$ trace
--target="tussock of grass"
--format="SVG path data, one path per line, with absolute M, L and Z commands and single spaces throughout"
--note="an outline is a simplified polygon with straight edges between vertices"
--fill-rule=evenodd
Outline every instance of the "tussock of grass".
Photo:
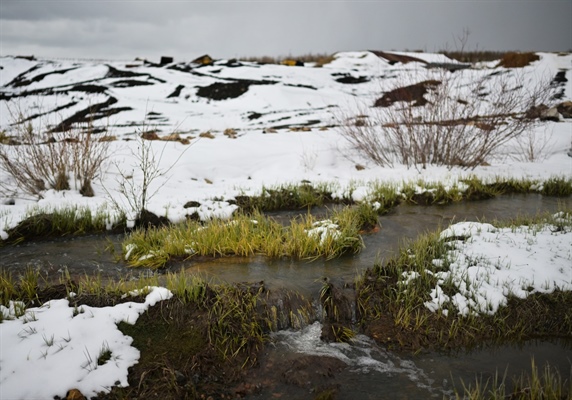
M 471 63 L 493 61 L 499 60 L 503 58 L 506 52 L 500 51 L 477 51 L 442 51 L 440 52 L 449 58 L 462 62 L 467 63 Z
M 558 336 L 569 337 L 572 330 L 572 318 L 569 311 L 572 307 L 572 293 L 558 290 L 548 294 L 542 293 L 531 294 L 524 299 L 509 295 L 506 307 L 500 307 L 496 314 L 474 313 L 464 314 L 432 312 L 423 304 L 431 299 L 430 293 L 437 285 L 436 272 L 449 270 L 448 258 L 443 256 L 448 252 L 447 242 L 440 239 L 439 231 L 423 235 L 413 242 L 403 246 L 398 255 L 384 265 L 378 264 L 358 282 L 357 308 L 368 333 L 387 346 L 415 350 L 426 348 L 444 349 L 473 346 L 485 342 L 496 342 L 519 341 L 533 338 Z M 572 213 L 563 211 L 553 216 L 540 215 L 533 218 L 520 218 L 497 226 L 530 226 L 550 224 L 561 230 L 571 228 L 571 219 L 563 217 Z M 452 282 L 438 282 L 444 293 L 450 296 L 458 291 Z M 443 263 L 433 263 L 435 259 L 443 260 Z
M 4 271 L 0 271 L 0 304 L 14 309 L 11 315 L 23 316 L 28 306 L 38 306 L 51 299 L 67 298 L 76 313 L 83 313 L 83 305 L 100 307 L 113 305 L 125 301 L 137 301 L 144 296 L 149 285 L 157 286 L 160 280 L 173 293 L 173 297 L 146 311 L 134 325 L 123 322 L 119 324 L 120 330 L 134 339 L 133 345 L 142 352 L 139 361 L 130 371 L 130 381 L 139 383 L 126 388 L 114 387 L 109 395 L 103 394 L 103 398 L 149 398 L 155 396 L 159 389 L 165 398 L 202 398 L 199 393 L 211 394 L 228 390 L 228 384 L 241 369 L 255 364 L 259 352 L 272 330 L 303 327 L 316 317 L 311 302 L 294 293 L 285 291 L 271 292 L 265 289 L 263 284 L 245 284 L 231 285 L 209 282 L 199 276 L 183 273 L 169 273 L 161 277 L 141 277 L 137 280 L 121 280 L 117 282 L 105 282 L 98 276 L 93 277 L 85 276 L 76 283 L 66 273 L 62 277 L 62 283 L 50 286 L 45 285 L 40 272 L 30 269 L 17 278 Z M 97 359 L 99 366 L 109 360 L 109 348 L 103 347 Z M 4 313 L 0 313 L 0 325 L 4 317 Z M 184 377 L 186 385 L 179 384 Z
M 359 232 L 364 221 L 371 218 L 356 209 L 347 208 L 333 213 L 329 221 L 316 221 L 312 214 L 293 220 L 288 228 L 257 212 L 253 216 L 239 215 L 229 221 L 214 219 L 203 225 L 192 220 L 180 225 L 132 232 L 123 244 L 126 261 L 132 266 L 142 266 L 156 268 L 163 267 L 172 257 L 191 257 L 195 255 L 216 257 L 221 256 L 250 256 L 259 254 L 274 258 L 291 257 L 296 259 L 333 258 L 348 252 L 358 252 L 363 245 Z
M 8 231 L 8 242 L 17 242 L 44 237 L 55 237 L 71 235 L 79 235 L 91 233 L 98 233 L 105 232 L 117 227 L 125 225 L 125 216 L 121 215 L 114 217 L 106 210 L 100 209 L 94 212 L 87 207 L 74 206 L 65 208 L 45 209 L 39 208 L 29 211 L 28 216 L 15 227 Z
M 332 190 L 331 185 L 325 184 L 312 185 L 303 183 L 304 184 L 286 184 L 275 187 L 263 187 L 260 194 L 256 196 L 252 196 L 240 195 L 235 198 L 237 204 L 245 213 L 251 213 L 257 210 L 261 211 L 296 210 L 328 204 L 336 202 L 339 203 L 343 201 L 335 201 L 331 195 Z
M 540 191 L 543 195 L 561 197 L 568 196 L 572 195 L 572 178 L 558 177 L 552 177 L 542 183 Z
M 540 371 L 533 358 L 532 360 L 530 373 L 513 378 L 511 382 L 507 382 L 506 375 L 501 376 L 497 373 L 493 379 L 485 381 L 478 379 L 472 384 L 466 385 L 463 382 L 463 393 L 456 392 L 456 398 L 467 400 L 504 399 L 537 400 L 535 399 L 552 399 L 557 400 L 570 399 L 572 394 L 572 376 L 568 379 L 562 377 L 558 371 L 550 367 L 548 363 Z
M 523 53 L 517 52 L 508 52 L 505 53 L 497 66 L 501 66 L 507 68 L 517 68 L 524 67 L 535 61 L 539 60 L 540 58 L 536 53 L 528 52 Z
M 452 185 L 421 181 L 398 184 L 375 181 L 367 183 L 369 193 L 366 200 L 357 202 L 351 197 L 357 183 L 352 184 L 341 196 L 339 185 L 332 183 L 304 184 L 286 184 L 273 187 L 263 187 L 260 195 L 254 196 L 239 195 L 235 198 L 236 203 L 244 213 L 250 214 L 258 212 L 293 210 L 300 210 L 334 204 L 352 205 L 357 203 L 373 207 L 377 215 L 385 214 L 402 202 L 421 205 L 436 204 L 448 204 L 452 202 L 488 199 L 501 195 L 519 193 L 539 193 L 543 195 L 564 197 L 572 195 L 572 179 L 568 177 L 555 176 L 543 181 L 497 177 L 493 182 L 487 182 L 475 177 L 465 178 Z M 98 233 L 125 228 L 125 215 L 113 215 L 108 211 L 100 209 L 94 213 L 86 207 L 68 207 L 70 208 L 46 209 L 37 208 L 30 211 L 28 216 L 14 228 L 8 230 L 9 238 L 1 243 L 12 243 L 39 238 Z

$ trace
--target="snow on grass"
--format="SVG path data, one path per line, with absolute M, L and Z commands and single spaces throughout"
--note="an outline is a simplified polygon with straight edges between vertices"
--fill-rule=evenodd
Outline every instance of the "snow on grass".
M 323 220 L 312 223 L 313 228 L 307 230 L 308 236 L 318 240 L 321 247 L 331 238 L 331 240 L 335 241 L 341 238 L 342 234 L 339 230 L 339 225 L 334 223 L 330 220 Z
M 4 320 L 0 325 L 0 398 L 13 400 L 24 399 L 45 399 L 57 396 L 63 397 L 69 389 L 76 388 L 88 397 L 100 392 L 108 392 L 112 386 L 128 386 L 128 368 L 137 363 L 140 355 L 139 351 L 131 345 L 133 339 L 122 334 L 116 326 L 120 322 L 135 323 L 140 315 L 149 307 L 172 296 L 171 292 L 165 288 L 151 287 L 143 303 L 128 302 L 109 307 L 92 307 L 85 305 L 71 307 L 68 300 L 64 299 L 49 301 L 40 307 L 30 308 L 21 316 L 21 308 L 14 301 L 9 308 L 0 305 Z
M 572 290 L 572 222 L 571 216 L 555 215 L 555 224 L 544 223 L 538 225 L 497 228 L 491 224 L 472 222 L 464 222 L 453 225 L 441 232 L 440 240 L 450 240 L 448 244 L 450 248 L 444 257 L 433 261 L 434 266 L 445 271 L 431 272 L 437 279 L 437 284 L 431 293 L 431 300 L 424 305 L 432 311 L 442 310 L 446 313 L 456 310 L 462 315 L 477 313 L 494 314 L 498 309 L 506 304 L 509 296 L 524 298 L 533 293 L 550 293 L 556 290 L 568 291 Z

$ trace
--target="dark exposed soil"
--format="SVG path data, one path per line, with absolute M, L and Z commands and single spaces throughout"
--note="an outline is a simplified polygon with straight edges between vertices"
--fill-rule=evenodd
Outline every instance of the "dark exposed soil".
M 72 67 L 74 68 L 69 68 L 65 69 L 52 71 L 45 73 L 36 75 L 36 76 L 26 79 L 25 76 L 37 68 L 33 68 L 18 76 L 13 80 L 6 86 L 19 87 L 28 86 L 34 82 L 38 82 L 42 80 L 47 76 L 54 74 L 64 74 L 70 71 L 77 69 L 77 67 Z
M 336 73 L 338 74 L 333 74 L 333 76 L 340 76 L 335 79 L 335 81 L 340 83 L 347 84 L 358 84 L 368 82 L 370 81 L 370 78 L 366 76 L 360 76 L 356 77 L 350 74 Z
M 144 77 L 148 79 L 152 79 L 157 81 L 161 83 L 165 83 L 166 81 L 152 76 L 152 75 L 145 73 L 139 73 L 134 71 L 124 70 L 120 70 L 109 65 L 107 65 L 108 69 L 108 73 L 106 74 L 105 78 L 125 78 Z
M 120 88 L 132 87 L 141 86 L 147 86 L 155 84 L 152 82 L 140 80 L 130 79 L 125 79 L 127 80 L 122 80 L 114 81 L 112 84 L 113 87 Z
M 64 120 L 52 129 L 53 132 L 64 132 L 70 130 L 74 124 L 88 124 L 100 119 L 109 117 L 120 112 L 132 110 L 132 107 L 121 107 L 111 108 L 110 106 L 118 102 L 114 97 L 109 97 L 109 99 L 101 103 L 94 104 L 84 109 L 77 112 L 70 117 Z
M 554 85 L 562 85 L 569 81 L 568 80 L 566 77 L 566 70 L 562 70 L 558 72 L 557 72 L 555 76 L 551 82 Z
M 166 97 L 169 98 L 175 98 L 179 97 L 179 96 L 181 92 L 184 87 L 184 85 L 178 85 L 174 91 Z
M 231 98 L 236 98 L 247 92 L 251 84 L 252 85 L 261 85 L 274 84 L 277 82 L 271 81 L 237 80 L 238 81 L 227 82 L 217 82 L 205 87 L 199 87 L 197 93 L 198 96 L 215 100 L 223 100 Z
M 404 55 L 395 54 L 381 51 L 370 50 L 370 52 L 378 56 L 387 60 L 391 64 L 399 63 L 418 62 L 425 64 L 426 62 L 418 58 L 410 56 Z
M 105 93 L 107 89 L 106 87 L 98 85 L 92 84 L 80 84 L 74 86 L 70 89 L 67 91 L 74 91 L 88 93 L 96 94 Z
M 434 89 L 442 83 L 436 80 L 427 80 L 415 84 L 398 88 L 385 93 L 381 98 L 377 99 L 373 106 L 378 107 L 388 107 L 392 105 L 396 102 L 404 102 L 413 103 L 412 106 L 420 106 L 424 105 L 428 102 L 423 96 L 430 90 Z
M 236 98 L 242 95 L 249 89 L 250 83 L 246 82 L 236 82 L 230 83 L 217 82 L 205 87 L 200 87 L 197 92 L 197 96 L 208 98 L 214 100 L 224 100 L 230 98 Z

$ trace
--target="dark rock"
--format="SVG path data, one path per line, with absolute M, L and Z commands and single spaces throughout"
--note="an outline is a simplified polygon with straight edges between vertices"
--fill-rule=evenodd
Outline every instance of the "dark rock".
M 86 400 L 86 397 L 77 389 L 71 389 L 67 391 L 66 395 L 65 400 Z
M 569 81 L 568 80 L 566 77 L 566 70 L 562 70 L 558 72 L 557 72 L 551 83 L 553 84 L 551 85 L 557 86 L 561 85 Z
M 197 211 L 195 211 L 191 214 L 188 214 L 186 217 L 187 220 L 190 221 L 200 222 L 201 220 L 200 216 Z
M 200 207 L 201 205 L 202 204 L 196 201 L 188 201 L 183 207 L 183 208 Z
M 250 112 L 247 118 L 250 120 L 258 119 L 258 118 L 262 117 L 263 114 L 256 112 Z
M 572 101 L 566 101 L 561 103 L 556 106 L 557 111 L 561 114 L 563 118 L 572 118 Z
M 244 65 L 236 59 L 229 59 L 224 65 L 228 67 L 238 67 Z
M 160 59 L 160 65 L 164 65 L 169 64 L 174 62 L 174 58 L 173 57 L 163 56 Z
M 204 55 L 199 57 L 193 60 L 192 63 L 197 64 L 199 64 L 204 66 L 209 65 L 213 65 L 214 61 L 208 54 L 207 54 Z
M 171 224 L 167 217 L 159 216 L 147 210 L 143 210 L 135 222 L 135 228 L 141 228 L 146 229 L 165 226 Z

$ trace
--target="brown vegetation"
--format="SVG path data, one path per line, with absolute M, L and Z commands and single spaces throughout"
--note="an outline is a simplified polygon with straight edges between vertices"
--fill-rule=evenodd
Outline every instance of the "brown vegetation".
M 502 59 L 505 56 L 506 52 L 502 51 L 492 51 L 476 50 L 474 51 L 441 51 L 440 53 L 451 59 L 456 60 L 463 63 L 472 63 L 494 61 Z
M 268 56 L 248 57 L 244 57 L 240 59 L 244 61 L 255 62 L 261 64 L 281 64 L 286 61 L 292 61 L 290 60 L 298 61 L 303 64 L 313 63 L 315 67 L 321 67 L 326 64 L 330 62 L 334 59 L 334 55 L 327 53 L 318 53 L 316 54 L 310 53 L 298 56 L 274 57 Z M 285 65 L 291 65 L 289 62 Z
M 536 53 L 528 52 L 524 53 L 514 52 L 507 52 L 502 58 L 497 65 L 497 67 L 514 68 L 520 68 L 526 66 L 535 61 L 539 60 L 540 58 Z

